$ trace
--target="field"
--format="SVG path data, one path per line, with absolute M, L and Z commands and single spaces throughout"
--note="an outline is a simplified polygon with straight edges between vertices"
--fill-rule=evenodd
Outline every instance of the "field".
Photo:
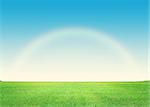
M 0 101 L 1 107 L 150 107 L 148 99 L 149 99 L 149 95 L 148 91 L 149 87 L 149 82 L 1 82 L 0 85 Z

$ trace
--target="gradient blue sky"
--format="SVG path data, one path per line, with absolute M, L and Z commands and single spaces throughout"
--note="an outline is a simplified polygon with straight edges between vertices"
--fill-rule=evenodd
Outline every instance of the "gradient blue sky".
M 94 28 L 112 35 L 115 38 L 127 47 L 132 54 L 142 63 L 146 64 L 147 54 L 147 49 L 148 27 L 148 0 L 2 0 L 2 12 L 1 16 L 2 20 L 2 51 L 1 49 L 2 58 L 0 59 L 5 60 L 4 64 L 9 65 L 19 53 L 28 43 L 39 35 L 44 33 L 50 30 L 68 26 L 78 26 Z

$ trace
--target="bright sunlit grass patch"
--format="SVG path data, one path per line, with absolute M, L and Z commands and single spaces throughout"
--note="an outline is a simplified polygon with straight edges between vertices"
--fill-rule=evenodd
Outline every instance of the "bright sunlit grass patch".
M 148 107 L 149 105 L 148 96 L 148 92 L 149 82 L 1 82 L 0 86 L 1 88 L 1 97 L 0 101 L 1 103 L 1 107 Z

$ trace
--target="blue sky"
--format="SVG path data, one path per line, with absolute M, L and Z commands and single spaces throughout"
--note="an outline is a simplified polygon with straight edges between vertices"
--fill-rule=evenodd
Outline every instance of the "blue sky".
M 63 27 L 76 26 L 87 27 L 100 30 L 100 31 L 105 32 L 111 35 L 116 39 L 126 46 L 135 57 L 140 61 L 146 65 L 147 52 L 147 48 L 148 26 L 148 0 L 3 0 L 2 3 L 2 15 L 1 13 L 2 19 L 2 43 L 3 47 L 2 52 L 2 59 L 7 61 L 4 61 L 6 65 L 14 60 L 15 56 L 19 55 L 19 53 L 28 43 L 39 35 L 49 31 L 49 30 Z

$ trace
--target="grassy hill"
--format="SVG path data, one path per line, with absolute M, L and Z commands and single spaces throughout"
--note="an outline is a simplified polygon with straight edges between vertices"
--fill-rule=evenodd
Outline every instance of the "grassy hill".
M 149 102 L 149 95 L 148 91 L 149 87 L 149 83 L 150 82 L 147 81 L 143 82 L 0 82 L 0 93 L 1 93 L 0 97 L 1 97 L 0 101 L 1 107 L 150 107 Z

